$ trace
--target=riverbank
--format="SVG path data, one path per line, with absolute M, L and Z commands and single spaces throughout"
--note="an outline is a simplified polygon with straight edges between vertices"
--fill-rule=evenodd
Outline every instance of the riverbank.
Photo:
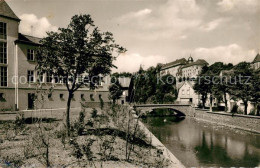
M 151 145 L 156 147 L 162 154 L 165 158 L 169 160 L 170 162 L 168 166 L 170 168 L 185 168 L 185 166 L 170 152 L 172 151 L 169 151 L 155 135 L 139 120 L 138 119 L 138 116 L 135 114 L 133 114 L 134 118 L 139 121 L 138 122 L 138 123 L 140 126 L 140 127 L 150 139 L 151 143 Z
M 186 167 L 260 167 L 260 149 L 259 134 L 256 134 L 246 131 L 235 129 L 221 125 L 196 119 L 192 117 L 186 117 L 186 119 L 179 121 L 174 121 L 170 120 L 170 117 L 148 117 L 143 122 L 148 129 L 178 158 Z
M 258 116 L 254 116 L 235 114 L 223 112 L 212 112 L 204 110 L 198 109 L 191 107 L 192 109 L 187 113 L 189 117 L 192 117 L 196 119 L 197 120 L 214 123 L 220 125 L 221 125 L 235 129 L 239 129 L 251 132 L 260 134 L 260 117 Z

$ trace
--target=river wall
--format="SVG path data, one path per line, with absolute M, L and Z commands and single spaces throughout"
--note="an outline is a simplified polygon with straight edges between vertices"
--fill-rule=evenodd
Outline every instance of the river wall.
M 185 112 L 186 116 L 188 116 L 194 118 L 198 120 L 201 120 L 226 126 L 237 129 L 240 129 L 253 132 L 258 133 L 260 134 L 260 117 L 258 116 L 242 115 L 238 114 L 234 114 L 223 112 L 211 112 L 199 109 L 195 109 L 195 108 L 190 106 L 190 108 Z

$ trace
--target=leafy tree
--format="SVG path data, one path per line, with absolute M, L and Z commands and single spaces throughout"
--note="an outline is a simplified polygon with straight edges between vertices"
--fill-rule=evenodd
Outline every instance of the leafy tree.
M 252 94 L 251 97 L 252 95 L 251 103 L 252 101 L 255 105 L 256 114 L 254 115 L 260 115 L 259 113 L 260 107 L 260 70 L 257 71 L 256 70 L 253 74 L 252 81 L 253 88 L 252 86 L 253 91 L 252 89 Z
M 159 76 L 159 73 L 162 65 L 160 64 L 159 64 L 155 67 L 151 67 L 146 70 L 144 70 L 140 67 L 139 71 L 132 77 L 132 84 L 130 85 L 133 85 L 129 91 L 130 95 L 130 99 L 135 102 L 142 103 L 150 102 L 155 103 L 173 102 L 176 98 L 177 93 L 175 83 L 176 85 L 176 80 L 172 75 L 168 74 L 163 76 Z
M 244 114 L 247 115 L 247 111 L 248 103 L 251 99 L 252 101 L 252 92 L 254 91 L 253 87 L 254 88 L 252 80 L 253 80 L 253 71 L 250 66 L 250 63 L 245 62 L 241 62 L 233 68 L 234 71 L 231 76 L 232 80 L 232 81 L 230 84 L 231 89 L 230 90 L 230 94 L 235 98 L 240 99 L 243 101 L 244 105 Z
M 195 81 L 195 83 L 193 88 L 195 92 L 201 95 L 202 105 L 203 108 L 205 108 L 205 104 L 208 96 L 208 94 L 212 95 L 212 89 L 213 85 L 211 81 L 212 81 L 212 75 L 209 70 L 209 67 L 205 66 L 204 65 L 201 72 Z M 211 98 L 211 104 L 212 102 L 212 96 Z
M 177 96 L 177 91 L 175 86 L 176 84 L 176 78 L 169 74 L 168 74 L 163 76 L 160 78 L 162 79 L 157 82 L 155 97 L 156 97 L 156 102 L 162 103 L 169 102 L 174 102 L 176 100 Z
M 227 102 L 228 102 L 227 97 L 228 92 L 229 94 L 229 83 L 227 79 L 225 82 L 226 77 L 222 74 L 222 76 L 219 76 L 221 72 L 221 71 L 226 70 L 230 70 L 234 67 L 233 66 L 232 64 L 225 64 L 221 62 L 216 62 L 209 67 L 209 71 L 211 71 L 212 72 L 214 76 L 213 81 L 212 79 L 213 85 L 212 90 L 214 97 L 219 98 L 217 99 L 222 100 L 223 97 L 224 99 L 225 107 L 225 111 L 228 111 Z
M 109 86 L 109 90 L 110 94 L 109 97 L 113 100 L 113 104 L 115 104 L 116 100 L 117 100 L 121 97 L 123 92 L 122 87 L 118 80 L 117 80 Z
M 95 89 L 95 84 L 100 81 L 99 75 L 106 75 L 110 73 L 112 67 L 114 67 L 113 62 L 116 53 L 119 54 L 126 50 L 114 42 L 112 33 L 108 32 L 101 32 L 95 25 L 90 15 L 74 15 L 72 18 L 67 28 L 59 28 L 59 32 L 48 32 L 46 37 L 41 40 L 41 45 L 37 53 L 37 59 L 38 65 L 37 67 L 40 73 L 48 73 L 62 79 L 66 86 L 69 94 L 67 102 L 66 118 L 67 134 L 70 135 L 70 111 L 71 101 L 73 97 L 73 93 L 77 90 L 87 82 L 91 89 Z M 85 76 L 84 81 L 78 80 L 81 75 Z

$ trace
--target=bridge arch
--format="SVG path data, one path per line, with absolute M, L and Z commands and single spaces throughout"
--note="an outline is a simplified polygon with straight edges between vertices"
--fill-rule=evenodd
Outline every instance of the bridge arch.
M 193 110 L 194 109 L 190 106 L 192 105 L 186 105 L 188 104 L 183 105 L 179 104 L 142 104 L 138 105 L 134 105 L 134 108 L 137 110 L 143 111 L 144 113 L 148 113 L 156 109 L 172 109 L 175 113 L 176 111 L 177 115 L 182 116 L 189 116 L 191 114 L 191 110 Z

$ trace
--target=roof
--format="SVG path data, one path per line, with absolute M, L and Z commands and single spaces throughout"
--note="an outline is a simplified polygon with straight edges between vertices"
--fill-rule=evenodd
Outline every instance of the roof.
M 118 77 L 119 83 L 120 83 L 122 87 L 127 88 L 129 87 L 131 80 L 131 78 L 129 77 L 124 77 L 122 78 L 121 76 L 119 79 Z
M 185 81 L 183 82 L 179 85 L 178 90 L 179 90 L 186 84 L 190 86 L 192 88 L 193 88 L 193 84 L 189 81 Z
M 163 69 L 165 69 L 179 65 L 182 65 L 186 64 L 187 60 L 184 58 L 180 59 L 178 59 L 174 61 L 163 65 L 162 68 Z
M 40 42 L 41 38 L 30 36 L 19 33 L 18 38 L 19 39 L 15 41 L 19 43 L 24 43 L 34 45 L 40 45 Z
M 5 1 L 6 0 L 0 0 L 0 16 L 2 16 L 8 18 L 13 19 L 17 21 L 21 21 L 20 20 L 15 14 L 9 6 Z
M 208 63 L 203 59 L 198 59 L 197 61 L 187 64 L 182 67 L 183 68 L 189 67 L 195 65 L 208 65 Z
M 252 63 L 260 62 L 260 54 L 258 53 Z

